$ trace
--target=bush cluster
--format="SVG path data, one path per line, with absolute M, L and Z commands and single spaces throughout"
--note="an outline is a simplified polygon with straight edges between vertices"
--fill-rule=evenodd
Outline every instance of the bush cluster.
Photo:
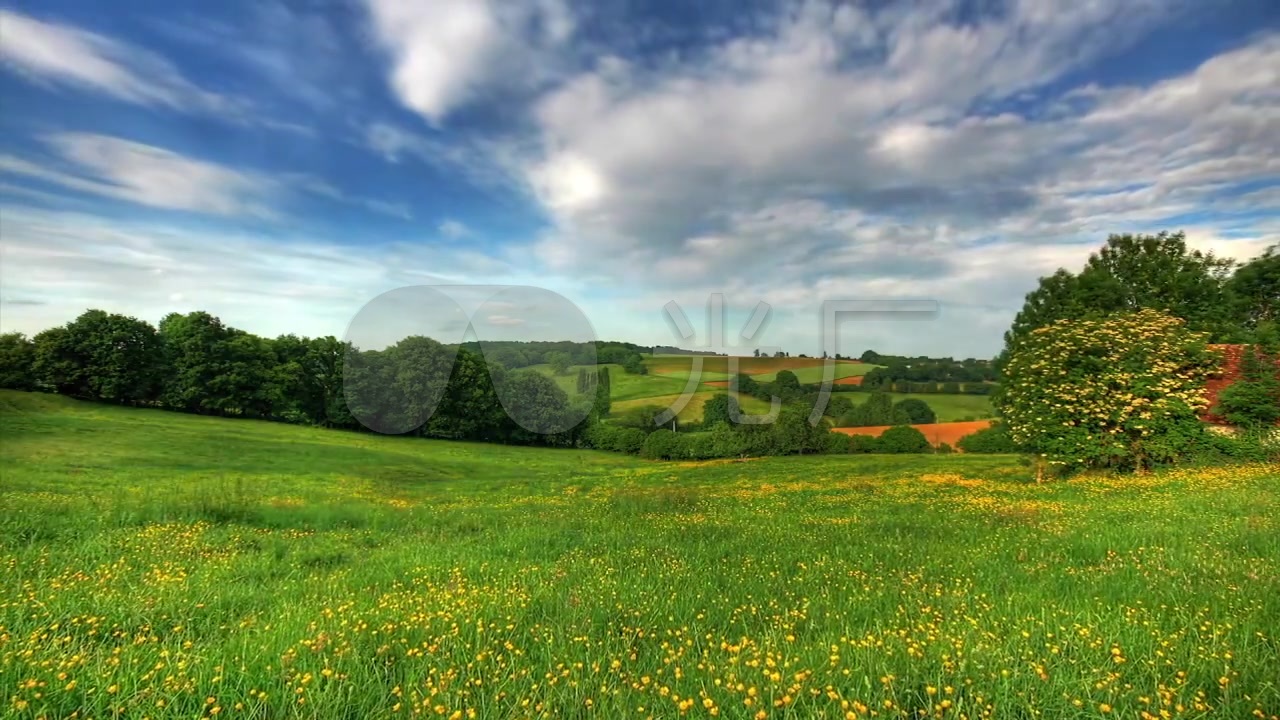
M 1188 330 L 1185 321 L 1152 309 L 1095 319 L 1061 320 L 1031 331 L 1013 347 L 1003 373 L 1003 386 L 995 401 L 1016 444 L 1070 470 L 1085 467 L 1142 470 L 1176 461 L 1194 452 L 1206 432 L 1197 415 L 1206 405 L 1204 381 L 1217 362 L 1206 346 L 1206 335 Z
M 1007 427 L 999 423 L 993 423 L 992 425 L 961 438 L 957 443 L 959 449 L 966 453 L 975 454 L 1010 454 L 1019 452 L 1019 448 L 1011 436 Z

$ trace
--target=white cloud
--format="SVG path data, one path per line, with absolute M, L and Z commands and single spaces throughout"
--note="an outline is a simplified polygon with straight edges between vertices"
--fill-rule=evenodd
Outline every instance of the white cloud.
M 390 163 L 399 163 L 406 157 L 419 160 L 445 172 L 456 174 L 460 182 L 466 182 L 486 189 L 523 190 L 523 180 L 519 177 L 517 149 L 512 143 L 453 134 L 447 138 L 431 137 L 385 122 L 373 122 L 364 129 L 362 144 Z
M 536 112 L 543 152 L 524 167 L 526 179 L 556 224 L 536 245 L 541 261 L 558 270 L 652 290 L 642 302 L 723 291 L 749 303 L 764 295 L 817 307 L 824 292 L 858 297 L 920 293 L 946 301 L 961 314 L 937 339 L 953 331 L 959 344 L 979 339 L 992 352 L 1000 331 L 966 337 L 965 321 L 1005 327 L 1038 277 L 1062 266 L 1077 267 L 1108 233 L 1177 229 L 1169 219 L 1226 203 L 1255 210 L 1268 207 L 1264 190 L 1245 203 L 1231 199 L 1239 185 L 1280 176 L 1280 38 L 1265 35 L 1190 72 L 1146 87 L 1070 89 L 1041 97 L 1053 82 L 1148 33 L 1170 11 L 1160 2 L 1057 4 L 1026 0 L 984 19 L 958 26 L 947 18 L 952 2 L 897 6 L 836 23 L 836 7 L 810 2 L 766 33 L 729 40 L 656 68 L 615 59 L 566 83 L 539 101 Z M 1194 231 L 1211 234 L 1221 251 L 1247 257 L 1278 236 L 1257 221 L 1208 218 Z
M 14 175 L 76 191 L 161 208 L 227 216 L 279 217 L 278 204 L 303 193 L 404 220 L 413 220 L 412 211 L 404 204 L 350 194 L 315 176 L 298 173 L 273 174 L 232 168 L 221 164 L 185 156 L 169 150 L 115 137 L 83 133 L 55 133 L 42 138 L 61 160 L 58 164 L 41 164 L 18 157 L 0 155 L 0 174 Z M 9 192 L 67 203 L 71 198 L 29 188 L 7 187 Z
M 167 150 L 114 137 L 81 133 L 62 133 L 47 136 L 44 141 L 69 165 L 67 169 L 52 169 L 19 158 L 0 156 L 0 171 L 21 175 L 74 190 L 149 206 L 222 215 L 252 215 L 267 217 L 273 214 L 266 201 L 275 189 L 271 181 L 258 175 L 239 171 L 214 163 L 190 158 Z
M 531 3 L 509 3 L 490 0 L 436 0 L 427 3 L 408 0 L 366 0 L 374 34 L 391 59 L 390 84 L 401 103 L 439 127 L 450 113 L 493 87 L 537 83 L 555 59 L 544 51 L 565 44 L 574 31 L 575 21 L 563 0 L 541 0 Z
M 0 9 L 0 60 L 6 66 L 35 82 L 84 88 L 137 104 L 168 107 L 179 111 L 242 114 L 246 108 L 239 101 L 199 88 L 184 77 L 169 61 L 150 51 L 75 27 L 44 21 L 9 10 Z

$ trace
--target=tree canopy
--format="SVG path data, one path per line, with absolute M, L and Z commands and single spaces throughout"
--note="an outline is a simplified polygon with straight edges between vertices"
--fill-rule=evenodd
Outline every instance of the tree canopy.
M 1091 255 L 1084 268 L 1077 274 L 1062 269 L 1040 280 L 1039 286 L 1026 297 L 1024 305 L 1005 336 L 1005 350 L 1001 361 L 1032 331 L 1063 319 L 1099 318 L 1113 313 L 1155 309 L 1185 320 L 1189 330 L 1207 333 L 1211 341 L 1230 339 L 1235 335 L 1241 319 L 1233 316 L 1227 300 L 1227 287 L 1235 261 L 1188 248 L 1184 233 L 1163 232 L 1153 235 L 1111 235 L 1100 250 Z

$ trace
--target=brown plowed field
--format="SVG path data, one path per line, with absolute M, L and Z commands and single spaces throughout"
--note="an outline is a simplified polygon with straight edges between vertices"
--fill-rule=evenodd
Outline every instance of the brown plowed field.
M 863 376 L 851 376 L 848 377 L 837 379 L 832 383 L 835 385 L 861 385 L 863 381 Z
M 944 442 L 955 448 L 958 439 L 991 426 L 992 420 L 981 420 L 977 421 L 927 424 L 912 425 L 917 429 L 924 433 L 929 442 L 936 446 Z M 866 427 L 851 427 L 833 428 L 833 431 L 851 435 L 866 435 L 877 437 L 891 426 L 870 426 Z

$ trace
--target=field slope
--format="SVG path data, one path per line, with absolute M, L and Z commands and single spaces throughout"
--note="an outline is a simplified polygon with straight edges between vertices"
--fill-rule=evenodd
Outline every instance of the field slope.
M 83 404 L 57 397 L 0 392 L 0 717 L 483 718 L 1025 718 L 1130 717 L 1268 718 L 1280 715 L 1280 527 L 1280 477 L 1274 468 L 1251 467 L 1033 485 L 1015 458 L 964 456 L 823 456 L 706 463 L 651 463 L 613 455 L 394 438 Z

